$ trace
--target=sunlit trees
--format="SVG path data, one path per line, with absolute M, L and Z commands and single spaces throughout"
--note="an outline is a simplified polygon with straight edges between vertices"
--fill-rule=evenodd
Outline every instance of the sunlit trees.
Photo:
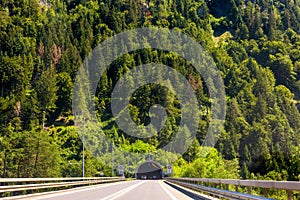
M 149 138 L 141 139 L 129 136 L 118 127 L 111 112 L 111 94 L 117 82 L 124 74 L 140 65 L 150 63 L 162 63 L 174 68 L 188 80 L 194 90 L 201 108 L 200 114 L 199 127 L 194 141 L 183 156 L 174 163 L 176 174 L 192 176 L 239 178 L 239 168 L 242 178 L 260 177 L 267 178 L 279 176 L 283 179 L 298 180 L 299 168 L 299 140 L 300 56 L 300 8 L 299 1 L 271 1 L 213 0 L 207 1 L 179 0 L 167 1 L 155 0 L 105 1 L 87 0 L 75 1 L 71 0 L 40 1 L 32 0 L 10 1 L 4 0 L 0 4 L 0 175 L 7 177 L 79 176 L 81 172 L 80 165 L 82 159 L 80 135 L 75 130 L 71 107 L 72 103 L 78 106 L 78 110 L 73 110 L 77 117 L 89 109 L 93 100 L 95 103 L 99 122 L 109 140 L 115 144 L 115 148 L 122 148 L 129 152 L 144 154 L 156 150 L 161 162 L 171 162 L 179 156 L 159 150 L 172 141 L 177 132 L 181 116 L 181 103 L 172 89 L 155 84 L 148 84 L 136 90 L 130 100 L 130 118 L 139 125 L 146 125 L 150 124 L 149 109 L 155 104 L 160 104 L 165 108 L 168 115 L 162 130 Z M 85 59 L 95 46 L 117 33 L 130 29 L 149 26 L 168 28 L 180 31 L 192 37 L 203 46 L 214 60 L 224 79 L 226 89 L 227 111 L 225 128 L 221 133 L 216 147 L 222 156 L 214 149 L 206 158 L 200 156 L 201 146 L 210 122 L 210 102 L 208 89 L 204 80 L 189 63 L 174 53 L 153 49 L 143 49 L 125 54 L 115 60 L 102 75 L 94 99 L 89 92 L 90 77 L 94 75 L 92 71 L 79 69 Z M 100 136 L 94 137 L 97 127 L 90 123 L 87 128 L 87 139 L 100 146 L 102 150 L 95 153 L 87 149 L 86 158 L 87 175 L 98 176 L 100 170 L 111 176 L 111 169 L 93 155 L 102 155 L 105 161 L 110 159 L 112 146 Z M 191 136 L 191 131 L 185 126 L 178 142 L 181 147 L 185 147 L 184 138 Z M 120 162 L 137 163 L 138 157 L 126 158 L 119 151 L 116 155 Z M 136 77 L 127 80 L 127 86 L 134 86 Z M 159 69 L 152 73 L 162 77 L 163 71 Z M 117 50 L 112 48 L 106 53 L 112 53 Z M 76 79 L 78 73 L 84 74 L 80 78 Z M 228 172 L 235 174 L 231 177 L 227 176 Z M 182 83 L 177 83 L 178 87 L 182 89 Z M 129 168 L 133 169 L 136 165 L 132 164 Z M 202 167 L 210 168 L 206 172 Z M 48 170 L 43 166 L 51 166 Z

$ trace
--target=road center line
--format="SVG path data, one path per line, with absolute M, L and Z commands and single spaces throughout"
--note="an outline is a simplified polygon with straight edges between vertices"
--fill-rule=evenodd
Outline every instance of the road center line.
M 179 200 L 175 197 L 174 196 L 164 185 L 165 184 L 161 182 L 163 181 L 159 181 L 160 186 L 161 186 L 166 193 L 170 196 L 172 200 Z
M 138 183 L 122 190 L 106 197 L 99 200 L 106 200 L 110 199 L 108 200 L 113 200 L 121 196 L 137 187 L 142 184 L 146 182 L 142 181 Z

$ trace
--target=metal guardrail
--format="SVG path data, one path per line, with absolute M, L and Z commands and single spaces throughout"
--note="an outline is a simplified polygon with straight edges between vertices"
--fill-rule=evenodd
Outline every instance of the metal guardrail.
M 263 188 L 265 200 L 268 196 L 268 189 L 285 190 L 287 191 L 287 199 L 292 200 L 293 191 L 300 191 L 300 182 L 292 181 L 277 181 L 255 180 L 246 180 L 224 179 L 219 179 L 197 178 L 171 178 L 169 177 L 164 179 L 168 180 L 167 181 L 175 183 L 191 189 L 201 191 L 207 193 L 211 195 L 216 196 L 223 198 L 242 199 L 263 199 L 259 196 L 252 195 L 252 187 Z M 239 192 L 239 187 L 247 187 L 247 194 Z M 231 185 L 235 186 L 235 191 L 230 191 L 228 187 Z
M 75 178 L 0 178 L 0 197 L 20 195 L 25 193 L 29 193 L 31 194 L 35 191 L 40 192 L 38 191 L 53 189 L 66 188 L 78 186 L 92 185 L 95 184 L 106 183 L 122 181 L 126 179 L 122 177 L 88 177 L 86 178 L 78 177 Z

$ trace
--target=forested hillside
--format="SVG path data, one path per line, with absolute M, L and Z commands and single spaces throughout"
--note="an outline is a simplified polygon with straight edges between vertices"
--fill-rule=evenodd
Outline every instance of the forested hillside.
M 96 46 L 109 37 L 126 30 L 142 27 L 160 27 L 178 30 L 197 40 L 213 58 L 223 77 L 226 89 L 227 109 L 225 127 L 214 149 L 204 158 L 199 154 L 209 121 L 210 101 L 205 82 L 185 60 L 173 53 L 152 49 L 131 52 L 115 60 L 99 82 L 95 100 L 99 122 L 103 124 L 104 133 L 113 140 L 115 145 L 129 152 L 155 152 L 160 163 L 169 163 L 174 161 L 175 175 L 180 176 L 287 180 L 300 180 L 300 174 L 300 15 L 300 0 L 294 0 L 154 0 L 0 0 L 0 176 L 5 177 L 43 177 L 80 176 L 82 155 L 80 137 L 75 130 L 74 117 L 72 111 L 72 92 L 77 72 L 84 59 Z M 167 89 L 155 84 L 148 84 L 136 91 L 130 102 L 131 116 L 137 124 L 149 124 L 149 108 L 154 104 L 164 102 L 168 115 L 165 126 L 160 133 L 150 138 L 137 140 L 123 133 L 113 121 L 110 104 L 113 87 L 123 74 L 136 66 L 147 63 L 162 63 L 180 71 L 192 85 L 202 109 L 197 138 L 187 152 L 182 156 L 165 153 L 159 150 L 171 140 L 177 127 L 180 116 L 180 108 L 178 100 L 174 94 Z M 97 157 L 87 149 L 86 154 L 86 176 L 98 176 L 101 170 L 109 177 L 111 173 L 110 166 L 106 164 L 111 158 L 110 152 Z M 127 175 L 132 175 L 139 159 L 127 156 L 119 157 L 116 149 L 115 156 L 115 163 L 135 163 L 128 167 Z M 108 144 L 103 144 L 108 152 L 113 147 Z

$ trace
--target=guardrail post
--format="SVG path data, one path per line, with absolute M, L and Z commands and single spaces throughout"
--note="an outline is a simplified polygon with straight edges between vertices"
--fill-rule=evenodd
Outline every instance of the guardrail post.
M 264 188 L 264 197 L 268 197 L 268 189 L 266 188 Z
M 248 193 L 249 194 L 253 193 L 252 192 L 251 190 L 252 190 L 251 186 L 249 186 L 247 187 Z
M 235 185 L 235 191 L 238 192 L 239 190 L 238 189 L 238 185 Z
M 292 200 L 292 191 L 291 190 L 287 190 L 288 200 Z

